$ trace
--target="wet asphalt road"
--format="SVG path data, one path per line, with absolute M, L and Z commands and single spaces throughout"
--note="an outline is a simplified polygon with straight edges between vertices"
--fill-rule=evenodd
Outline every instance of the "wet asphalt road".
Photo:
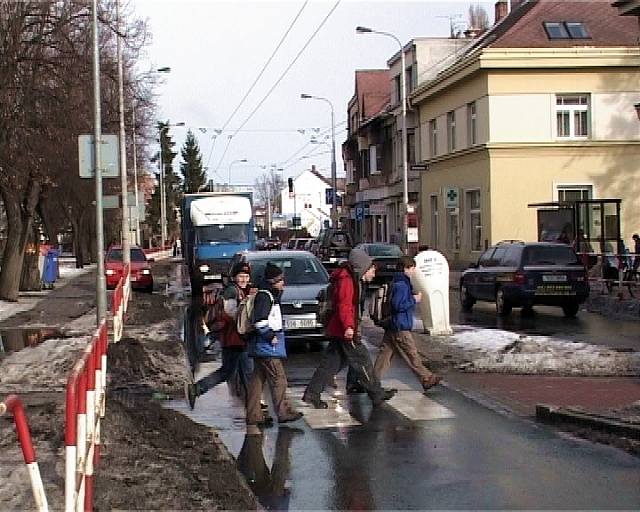
M 331 403 L 327 411 L 312 410 L 299 399 L 321 357 L 321 353 L 300 348 L 292 350 L 286 364 L 289 380 L 289 394 L 295 406 L 305 413 L 304 419 L 285 427 L 266 428 L 262 436 L 245 436 L 243 403 L 223 384 L 198 399 L 194 410 L 190 411 L 183 400 L 167 402 L 167 406 L 216 429 L 263 506 L 268 509 L 323 509 L 640 509 L 640 460 L 619 450 L 564 436 L 543 425 L 494 412 L 441 385 L 423 396 L 415 377 L 403 366 L 394 363 L 383 383 L 386 387 L 398 387 L 399 393 L 382 407 L 373 410 L 366 395 L 347 396 L 343 395 L 345 371 L 338 375 L 338 389 L 328 388 L 324 397 Z M 607 332 L 607 326 L 588 316 L 582 316 L 569 325 L 560 313 L 543 308 L 532 318 L 521 318 L 518 310 L 507 320 L 496 319 L 491 305 L 480 305 L 469 316 L 452 309 L 452 323 L 494 327 L 534 334 L 590 337 L 594 341 Z M 219 362 L 200 364 L 199 375 L 215 369 Z M 628 339 L 623 336 L 616 339 L 616 347 Z

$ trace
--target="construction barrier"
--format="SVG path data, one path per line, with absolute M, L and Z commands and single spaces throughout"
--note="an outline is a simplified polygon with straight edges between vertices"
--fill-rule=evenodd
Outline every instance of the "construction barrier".
M 130 279 L 130 268 L 128 264 L 124 269 L 123 275 L 120 279 L 112 295 L 112 305 L 113 341 L 116 342 L 120 341 L 123 335 L 124 319 L 127 308 L 131 290 Z
M 100 454 L 100 420 L 105 416 L 105 400 L 108 340 L 107 323 L 103 320 L 85 350 L 68 377 L 66 392 L 65 451 L 65 512 L 91 510 L 93 506 L 93 480 L 94 468 L 98 465 Z
M 28 424 L 22 403 L 18 396 L 14 395 L 9 395 L 4 402 L 0 402 L 0 417 L 8 411 L 13 414 L 18 439 L 22 449 L 24 461 L 27 466 L 33 494 L 36 505 L 37 511 L 48 511 L 48 505 L 38 465 L 36 461 L 36 457 Z

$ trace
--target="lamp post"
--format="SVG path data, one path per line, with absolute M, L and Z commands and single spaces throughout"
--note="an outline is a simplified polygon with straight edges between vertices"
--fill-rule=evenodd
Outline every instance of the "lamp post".
M 331 181 L 333 190 L 332 197 L 332 206 L 331 211 L 332 227 L 337 227 L 338 214 L 337 213 L 337 177 L 336 160 L 335 137 L 335 119 L 334 108 L 332 102 L 326 98 L 302 93 L 304 94 L 300 94 L 301 99 L 313 99 L 325 102 L 330 106 L 331 112 L 331 128 L 332 132 L 331 137 L 332 141 L 331 150 Z
M 132 106 L 132 139 L 133 161 L 134 187 L 134 198 L 136 215 L 135 220 L 136 229 L 135 230 L 135 239 L 136 245 L 141 245 L 140 228 L 140 214 L 139 197 L 138 184 L 137 161 L 136 134 L 135 100 Z M 169 73 L 172 69 L 169 67 L 156 68 L 155 73 Z
M 93 32 L 92 36 L 93 58 L 92 64 L 94 92 L 94 145 L 95 179 L 96 225 L 96 243 L 97 261 L 96 284 L 96 300 L 97 324 L 99 327 L 106 314 L 106 280 L 104 268 L 104 246 L 102 186 L 101 150 L 102 130 L 101 132 L 100 81 L 99 42 L 97 6 L 97 0 L 92 1 L 92 22 Z
M 159 158 L 160 166 L 160 207 L 161 237 L 162 250 L 164 250 L 166 242 L 167 234 L 166 201 L 166 198 L 164 180 L 164 168 L 162 154 L 163 149 L 162 142 L 162 133 L 170 127 L 177 127 L 184 126 L 185 122 L 178 122 L 178 123 L 162 125 L 158 127 L 160 148 Z
M 367 27 L 358 26 L 355 31 L 360 34 L 370 33 L 377 34 L 389 37 L 396 41 L 400 49 L 401 61 L 401 65 L 400 80 L 401 78 L 400 92 L 402 119 L 402 154 L 403 176 L 403 210 L 402 215 L 403 219 L 402 246 L 406 254 L 408 247 L 408 159 L 407 136 L 406 120 L 407 116 L 406 108 L 407 104 L 405 78 L 405 61 L 404 48 L 400 40 L 392 33 L 374 30 Z
M 230 163 L 228 171 L 228 183 L 230 187 L 231 185 L 231 174 L 232 166 L 237 163 L 245 163 L 249 161 L 245 158 L 243 158 L 241 159 L 235 160 Z

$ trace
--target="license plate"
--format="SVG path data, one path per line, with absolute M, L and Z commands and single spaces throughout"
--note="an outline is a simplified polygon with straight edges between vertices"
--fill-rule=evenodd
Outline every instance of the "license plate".
M 221 274 L 214 274 L 212 275 L 205 275 L 204 278 L 206 280 L 221 280 L 222 278 Z
M 315 319 L 285 319 L 285 329 L 295 329 L 314 328 L 316 327 L 316 323 Z
M 338 260 L 338 258 L 332 257 L 329 258 L 329 263 L 336 263 Z
M 567 276 L 565 275 L 543 275 L 542 278 L 543 282 L 557 283 L 558 282 L 566 282 L 567 280 Z
M 538 286 L 535 291 L 535 295 L 545 295 L 566 296 L 577 295 L 570 285 L 564 285 L 550 284 L 546 285 Z

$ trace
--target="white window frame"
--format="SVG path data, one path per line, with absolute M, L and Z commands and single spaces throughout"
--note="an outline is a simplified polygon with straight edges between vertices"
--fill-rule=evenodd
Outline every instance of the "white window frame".
M 376 175 L 381 173 L 381 169 L 378 170 L 377 145 L 369 145 L 369 175 Z
M 438 119 L 434 118 L 429 121 L 430 145 L 430 153 L 431 157 L 436 157 L 438 153 L 437 150 L 437 120 Z
M 481 191 L 478 187 L 471 189 L 466 189 L 465 192 L 466 220 L 467 230 L 467 239 L 470 252 L 483 252 L 482 235 L 483 231 L 482 216 L 482 198 Z M 479 229 L 480 233 L 478 246 L 474 247 L 473 243 L 474 237 L 474 230 Z M 471 196 L 476 193 L 479 195 L 479 203 L 477 207 L 472 207 L 472 203 Z M 472 216 L 475 214 L 479 215 L 479 226 L 475 226 L 472 220 Z
M 585 190 L 589 191 L 589 199 L 595 198 L 595 185 L 592 183 L 553 183 L 553 196 L 555 201 L 561 201 L 560 196 L 560 192 L 563 191 L 579 190 L 583 191 Z
M 473 146 L 477 144 L 477 104 L 475 101 L 467 104 L 467 111 L 468 133 L 468 145 L 469 147 Z
M 451 111 L 447 112 L 447 145 L 449 153 L 456 151 L 456 114 L 455 109 Z
M 577 93 L 573 94 L 555 94 L 555 131 L 556 138 L 563 140 L 584 140 L 589 138 L 591 134 L 591 98 L 589 93 Z M 586 134 L 576 134 L 576 121 L 575 123 L 576 114 L 586 113 Z M 564 135 L 560 134 L 558 128 L 558 117 L 560 114 L 567 115 L 569 123 L 569 133 Z M 580 100 L 585 99 L 585 103 L 571 104 L 559 104 L 558 102 L 564 98 L 577 98 Z

